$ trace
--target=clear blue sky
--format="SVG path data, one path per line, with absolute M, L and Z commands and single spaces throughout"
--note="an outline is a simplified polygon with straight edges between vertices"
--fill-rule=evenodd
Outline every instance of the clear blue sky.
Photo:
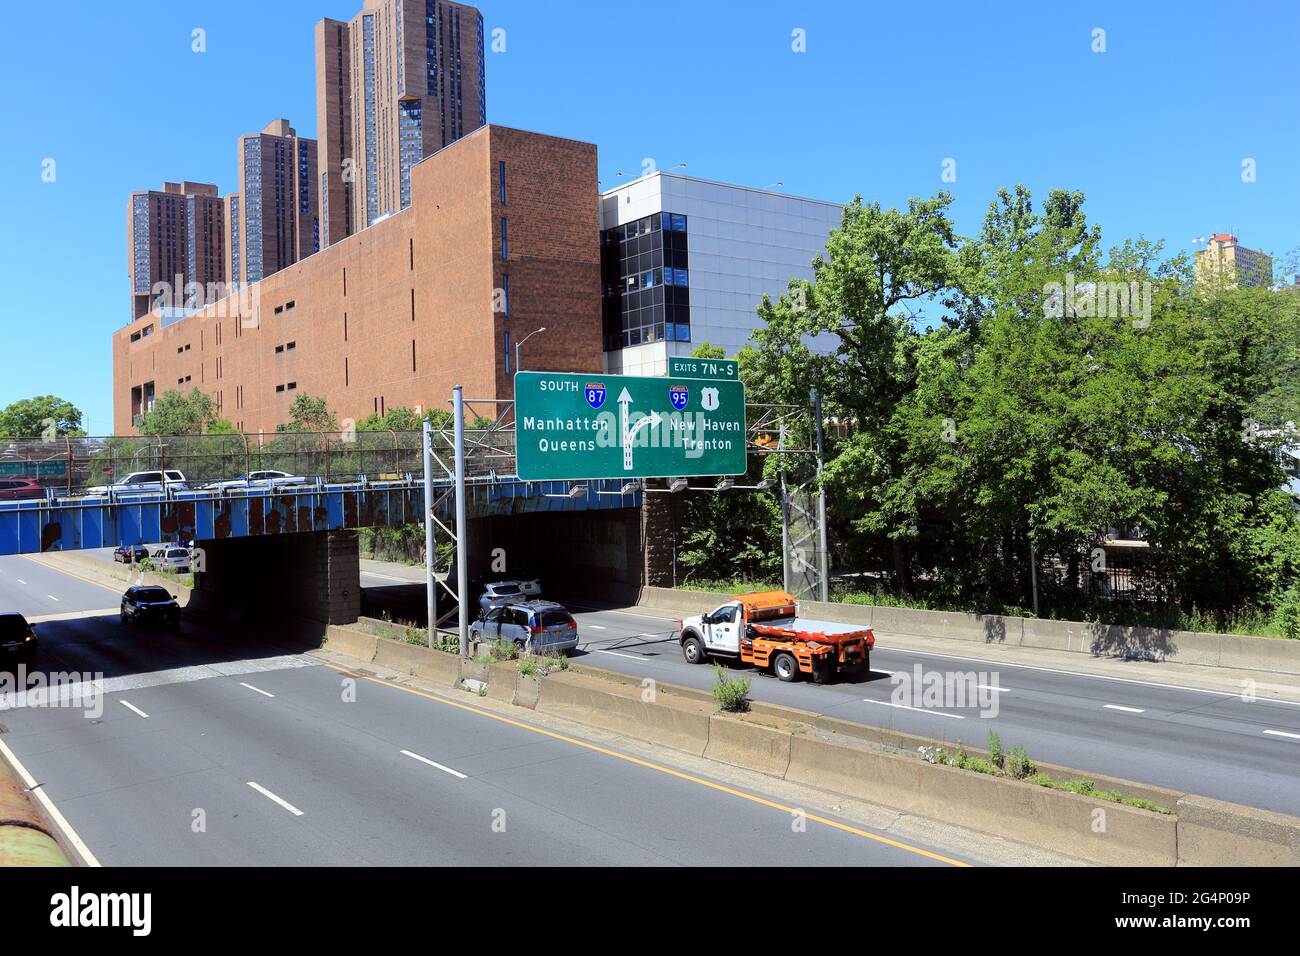
M 1300 245 L 1300 149 L 1295 100 L 1300 5 L 1292 2 L 1066 3 L 917 3 L 666 0 L 638 3 L 482 0 L 486 30 L 505 29 L 506 52 L 487 55 L 489 121 L 596 142 L 604 183 L 639 174 L 647 156 L 663 169 L 686 161 L 688 174 L 760 186 L 783 180 L 785 192 L 843 201 L 858 193 L 891 205 L 937 191 L 944 158 L 956 159 L 955 212 L 961 232 L 974 233 L 996 188 L 1024 181 L 1038 195 L 1055 186 L 1082 190 L 1107 245 L 1141 233 L 1187 250 L 1192 238 L 1231 229 L 1249 246 L 1283 254 Z M 112 420 L 110 333 L 128 319 L 124 209 L 129 191 L 187 178 L 235 188 L 235 137 L 285 115 L 302 135 L 315 135 L 313 25 L 321 16 L 350 19 L 362 0 L 73 0 L 10 5 L 0 61 L 0 127 L 15 134 L 0 153 L 1 404 L 44 392 L 67 397 L 88 413 L 92 433 L 103 433 Z M 1257 182 L 1243 183 L 1240 165 L 1247 156 L 1257 163 Z M 207 53 L 191 52 L 192 29 L 206 29 Z M 1106 30 L 1106 53 L 1092 53 L 1094 27 Z M 806 30 L 807 52 L 790 49 L 795 28 Z M 41 181 L 46 157 L 57 162 L 54 183 Z

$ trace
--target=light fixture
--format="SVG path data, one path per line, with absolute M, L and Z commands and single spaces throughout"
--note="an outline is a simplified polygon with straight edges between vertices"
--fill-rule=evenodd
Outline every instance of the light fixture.
M 568 497 L 573 498 L 577 498 L 586 497 L 588 490 L 588 486 L 584 484 L 577 485 L 573 485 L 568 492 Z
M 729 490 L 734 486 L 735 482 L 733 477 L 728 476 L 722 478 L 714 490 L 717 491 L 724 491 Z
M 611 491 L 598 489 L 596 493 L 602 495 L 621 496 L 634 493 L 641 489 L 640 481 L 635 480 L 624 483 L 618 491 Z

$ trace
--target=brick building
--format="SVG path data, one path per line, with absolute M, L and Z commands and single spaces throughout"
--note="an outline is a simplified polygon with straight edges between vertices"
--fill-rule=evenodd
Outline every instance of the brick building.
M 156 307 L 161 295 L 169 308 L 180 308 L 189 294 L 185 289 L 226 282 L 225 227 L 222 202 L 215 185 L 187 182 L 165 183 L 163 190 L 133 191 L 127 207 L 128 273 L 131 289 L 131 318 L 138 318 Z
M 269 431 L 288 419 L 288 406 L 300 392 L 325 397 L 340 419 L 357 419 L 398 406 L 446 408 L 452 386 L 463 385 L 472 398 L 512 396 L 513 343 L 541 326 L 548 331 L 529 340 L 525 357 L 529 369 L 599 372 L 603 365 L 596 146 L 590 144 L 497 126 L 484 126 L 412 167 L 410 206 L 187 317 L 166 323 L 151 312 L 113 335 L 114 434 L 129 434 L 155 394 L 198 387 L 215 398 L 222 414 L 244 432 Z

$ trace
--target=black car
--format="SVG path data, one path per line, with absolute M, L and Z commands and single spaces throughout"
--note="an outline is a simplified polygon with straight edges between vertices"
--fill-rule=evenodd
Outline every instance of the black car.
M 123 623 L 130 623 L 134 622 L 160 624 L 176 627 L 180 625 L 180 608 L 175 599 L 165 588 L 157 586 L 140 586 L 129 588 L 124 594 L 121 602 L 120 615 Z
M 147 548 L 142 544 L 138 544 L 133 546 L 121 546 L 113 550 L 113 557 L 115 561 L 129 564 L 138 563 L 147 558 L 149 553 Z
M 37 646 L 37 638 L 35 630 L 27 621 L 23 615 L 17 612 L 0 612 L 0 658 L 14 658 L 23 663 L 30 664 L 34 660 Z

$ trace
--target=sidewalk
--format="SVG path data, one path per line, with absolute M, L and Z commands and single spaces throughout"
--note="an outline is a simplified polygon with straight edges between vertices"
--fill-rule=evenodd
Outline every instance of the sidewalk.
M 414 566 L 393 562 L 361 558 L 360 563 L 360 569 L 361 573 L 407 581 L 418 584 L 423 584 L 425 580 L 425 570 L 423 566 Z

